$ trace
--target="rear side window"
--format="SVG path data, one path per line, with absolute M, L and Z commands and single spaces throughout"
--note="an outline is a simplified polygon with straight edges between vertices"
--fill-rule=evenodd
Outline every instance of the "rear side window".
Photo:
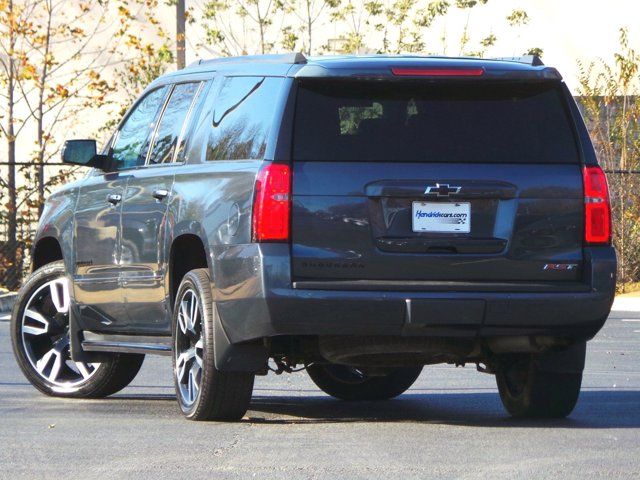
M 187 118 L 191 110 L 191 106 L 200 86 L 200 82 L 187 83 L 177 84 L 174 88 L 168 101 L 158 125 L 155 135 L 150 157 L 150 164 L 168 163 L 172 162 L 179 142 L 183 137 L 182 133 L 187 123 Z
M 268 136 L 274 120 L 275 109 L 282 83 L 282 78 L 246 77 L 229 77 L 223 81 L 214 103 L 211 131 L 208 142 L 206 158 L 212 160 L 259 159 L 264 156 Z
M 294 159 L 304 161 L 459 162 L 464 163 L 579 163 L 579 157 L 574 134 L 559 83 L 499 83 L 483 82 L 471 84 L 467 82 L 442 83 L 345 81 L 308 81 L 300 85 L 295 116 Z

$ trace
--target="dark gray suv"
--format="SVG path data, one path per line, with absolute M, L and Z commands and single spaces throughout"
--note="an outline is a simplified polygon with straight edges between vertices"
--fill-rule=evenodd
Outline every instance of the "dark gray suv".
M 470 364 L 496 376 L 500 396 L 510 415 L 560 418 L 571 413 L 579 394 L 587 341 L 599 331 L 608 315 L 614 297 L 616 265 L 606 179 L 598 164 L 581 116 L 558 72 L 535 61 L 528 64 L 519 61 L 402 56 L 306 57 L 294 54 L 203 61 L 154 81 L 133 106 L 100 154 L 93 140 L 68 140 L 62 153 L 65 162 L 93 167 L 84 179 L 68 185 L 48 198 L 34 243 L 33 273 L 23 286 L 11 320 L 16 360 L 31 383 L 45 394 L 64 397 L 101 397 L 120 391 L 135 377 L 146 354 L 171 355 L 178 401 L 184 415 L 193 420 L 242 418 L 249 406 L 255 374 L 290 372 L 302 365 L 321 390 L 343 400 L 384 400 L 401 394 L 414 383 L 425 364 Z

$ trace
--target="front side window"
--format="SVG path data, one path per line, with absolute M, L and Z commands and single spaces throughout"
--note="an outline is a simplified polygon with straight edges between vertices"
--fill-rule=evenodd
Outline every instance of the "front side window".
M 191 106 L 200 86 L 200 82 L 177 84 L 173 90 L 158 124 L 151 152 L 150 163 L 154 164 L 167 163 L 172 162 L 182 136 L 181 132 L 188 121 L 188 116 L 191 110 Z
M 247 77 L 232 77 L 225 79 L 216 97 L 213 112 L 211 131 L 208 142 L 206 159 L 211 160 L 259 159 L 264 156 L 267 140 L 274 118 L 275 109 L 283 82 L 281 78 Z
M 112 148 L 112 156 L 115 168 L 119 170 L 136 167 L 144 164 L 148 152 L 150 137 L 158 115 L 167 93 L 168 87 L 162 87 L 148 93 L 132 110 L 118 132 Z

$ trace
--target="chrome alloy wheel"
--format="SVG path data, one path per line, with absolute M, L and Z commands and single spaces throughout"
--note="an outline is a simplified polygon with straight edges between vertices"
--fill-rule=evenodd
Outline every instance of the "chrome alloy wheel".
M 193 405 L 199 394 L 202 377 L 203 357 L 202 312 L 196 291 L 187 288 L 180 299 L 175 340 L 175 374 L 181 403 L 186 407 Z
M 63 276 L 43 284 L 31 295 L 24 310 L 21 321 L 21 338 L 27 358 L 37 375 L 52 385 L 53 390 L 59 392 L 66 392 L 75 390 L 90 379 L 98 369 L 101 364 L 93 363 L 73 362 L 70 355 L 69 314 L 70 300 L 68 280 Z

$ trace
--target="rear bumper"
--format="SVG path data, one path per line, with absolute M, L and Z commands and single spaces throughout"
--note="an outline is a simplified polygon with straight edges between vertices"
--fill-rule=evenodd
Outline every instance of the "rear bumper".
M 522 291 L 522 285 L 495 291 L 474 291 L 468 284 L 461 291 L 441 288 L 436 291 L 419 291 L 414 288 L 406 290 L 335 290 L 335 283 L 325 290 L 316 282 L 312 288 L 304 288 L 304 283 L 295 288 L 290 277 L 289 251 L 287 245 L 241 245 L 219 252 L 214 261 L 214 295 L 223 326 L 232 343 L 281 335 L 384 335 L 490 337 L 508 335 L 546 335 L 576 339 L 589 339 L 597 333 L 607 318 L 614 298 L 616 262 L 614 249 L 606 247 L 585 249 L 585 256 L 588 260 L 583 288 L 549 287 L 549 291 Z M 231 271 L 235 273 L 233 282 L 225 281 L 224 273 Z

